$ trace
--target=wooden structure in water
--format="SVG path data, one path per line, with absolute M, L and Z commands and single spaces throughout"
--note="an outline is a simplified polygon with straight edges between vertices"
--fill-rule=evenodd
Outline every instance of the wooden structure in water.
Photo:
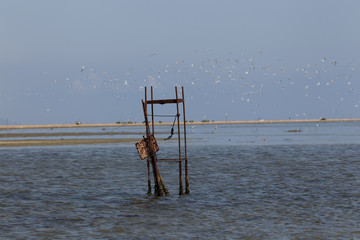
M 181 97 L 179 97 L 178 88 L 175 87 L 175 99 L 167 99 L 155 100 L 153 94 L 153 87 L 151 87 L 151 98 L 148 99 L 146 86 L 145 88 L 145 100 L 142 100 L 142 105 L 144 114 L 146 130 L 146 137 L 140 142 L 136 144 L 136 146 L 142 159 L 147 158 L 148 180 L 148 194 L 151 195 L 151 181 L 150 164 L 152 165 L 152 169 L 154 182 L 154 194 L 158 196 L 169 195 L 169 193 L 161 176 L 158 168 L 157 163 L 167 161 L 178 163 L 179 171 L 179 193 L 180 195 L 184 193 L 183 180 L 183 168 L 185 168 L 185 193 L 190 193 L 189 187 L 188 164 L 186 138 L 186 127 L 185 108 L 184 87 L 181 88 Z M 175 123 L 177 127 L 178 157 L 174 158 L 158 159 L 156 153 L 159 149 L 155 136 L 155 130 L 154 117 L 159 115 L 154 115 L 154 105 L 163 105 L 165 104 L 174 104 L 176 107 L 176 114 L 169 138 L 173 137 Z M 180 122 L 181 110 L 182 111 L 183 123 Z M 148 107 L 150 107 L 151 114 L 148 114 Z M 150 123 L 149 116 L 152 118 Z

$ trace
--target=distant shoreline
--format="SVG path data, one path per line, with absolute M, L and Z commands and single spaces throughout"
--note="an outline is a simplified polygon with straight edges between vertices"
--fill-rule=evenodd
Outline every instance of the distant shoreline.
M 0 125 L 0 139 L 4 139 L 8 138 L 8 140 L 0 140 L 0 147 L 13 147 L 36 146 L 74 145 L 89 144 L 95 144 L 134 143 L 140 140 L 140 138 L 119 138 L 113 137 L 109 138 L 109 136 L 124 135 L 142 135 L 141 133 L 131 132 L 79 132 L 75 131 L 67 132 L 48 131 L 42 132 L 12 132 L 6 130 L 19 129 L 45 129 L 68 128 L 83 128 L 100 127 L 104 128 L 111 127 L 121 127 L 144 126 L 144 123 L 123 123 L 113 124 L 105 123 L 103 124 L 62 124 L 40 125 L 7 125 L 9 126 Z M 313 123 L 328 122 L 353 122 L 357 121 L 360 122 L 360 119 L 329 119 L 325 120 L 317 119 L 309 119 L 305 120 L 268 120 L 246 121 L 217 121 L 187 122 L 187 125 L 219 125 L 242 124 L 251 124 L 294 123 L 315 122 Z M 174 123 L 155 123 L 157 126 L 162 125 L 166 126 Z M 91 136 L 104 136 L 104 138 L 91 138 Z M 48 137 L 52 137 L 52 139 L 47 139 Z
M 216 125 L 237 124 L 253 124 L 276 123 L 294 123 L 317 122 L 355 122 L 360 121 L 360 119 L 299 119 L 297 120 L 248 120 L 244 121 L 240 120 L 236 121 L 192 121 L 185 123 L 188 125 Z M 144 126 L 144 123 L 91 123 L 89 124 L 84 123 L 80 124 L 53 124 L 31 125 L 0 125 L 0 130 L 23 129 L 33 129 L 50 128 L 48 129 L 57 128 L 80 128 L 103 127 L 119 127 L 140 126 Z M 164 125 L 164 126 L 168 125 L 172 125 L 173 123 L 168 122 L 164 123 L 154 123 L 158 126 Z
M 133 139 L 131 138 L 123 139 L 119 138 L 121 139 L 50 139 L 46 140 L 42 139 L 36 140 L 32 139 L 22 140 L 10 140 L 0 141 L 0 147 L 15 147 L 36 146 L 49 146 L 68 145 L 97 144 L 106 144 L 123 143 L 127 143 L 136 142 L 140 140 L 138 139 Z

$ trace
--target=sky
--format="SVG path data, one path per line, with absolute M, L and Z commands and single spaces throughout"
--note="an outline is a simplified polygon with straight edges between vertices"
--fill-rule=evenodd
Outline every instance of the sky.
M 184 86 L 187 120 L 199 121 L 204 120 L 308 119 L 327 118 L 360 118 L 360 14 L 360 0 L 304 0 L 300 1 L 290 0 L 222 0 L 142 1 L 130 0 L 66 0 L 58 1 L 36 0 L 2 0 L 0 7 L 0 124 L 49 124 L 83 122 L 88 123 L 143 122 L 141 101 L 144 97 L 144 87 L 154 86 L 154 99 L 175 98 L 175 86 Z M 176 108 L 156 106 L 155 111 L 168 114 L 175 114 Z M 173 121 L 166 119 L 156 119 L 156 121 Z

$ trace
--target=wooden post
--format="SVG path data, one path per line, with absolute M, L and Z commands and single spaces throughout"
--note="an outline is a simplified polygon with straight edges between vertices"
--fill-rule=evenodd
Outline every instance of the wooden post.
M 184 139 L 185 157 L 185 186 L 186 188 L 185 193 L 188 194 L 190 193 L 189 185 L 188 168 L 187 148 L 186 130 L 186 125 L 185 108 L 185 102 L 184 91 L 184 87 L 182 87 L 182 91 L 183 107 L 183 115 L 184 133 Z
M 143 100 L 142 102 L 145 120 L 146 127 L 147 139 L 148 152 L 150 157 L 153 170 L 154 181 L 155 185 L 154 190 L 154 194 L 158 196 L 162 196 L 163 195 L 163 191 L 161 178 L 160 173 L 157 166 L 156 155 L 153 150 L 153 146 L 152 142 L 150 138 L 150 131 L 148 119 L 147 114 L 147 109 L 146 104 Z
M 153 88 L 151 85 L 151 106 L 152 124 L 152 136 L 155 137 L 154 127 L 155 125 L 154 119 L 154 115 L 153 96 Z M 162 192 L 163 190 L 165 194 L 167 197 L 169 194 L 168 189 L 166 187 L 162 177 L 159 170 L 157 166 L 156 167 L 156 171 L 158 172 L 157 174 L 160 181 L 160 184 L 162 188 Z M 154 157 L 154 161 L 157 162 L 157 159 L 156 152 L 153 152 Z
M 151 158 L 147 157 L 147 163 L 148 179 L 148 193 L 146 194 L 150 195 L 152 194 L 151 185 L 151 181 L 150 166 L 150 159 Z M 147 89 L 145 86 L 145 103 L 147 100 Z M 145 116 L 145 111 L 144 114 Z M 144 106 L 143 107 L 144 109 Z M 148 136 L 148 133 L 147 134 Z
M 154 187 L 154 194 L 158 196 L 162 196 L 165 192 L 165 195 L 169 195 L 169 193 L 162 178 L 159 170 L 157 164 L 157 158 L 156 153 L 154 150 L 153 143 L 151 140 L 152 137 L 154 137 L 154 125 L 153 102 L 151 107 L 152 111 L 152 133 L 151 135 L 150 128 L 148 119 L 147 108 L 147 93 L 145 92 L 145 102 L 143 100 L 142 102 L 145 121 L 146 129 L 147 141 L 148 151 L 151 163 L 152 164 L 154 181 L 155 186 Z M 150 191 L 150 195 L 151 193 L 151 189 L 150 170 L 149 163 L 148 165 L 148 195 Z M 153 101 L 153 96 L 152 87 L 151 88 L 151 98 Z M 145 91 L 148 89 L 145 86 Z
M 182 167 L 181 150 L 181 143 L 180 126 L 180 121 L 179 117 L 180 117 L 179 111 L 178 94 L 177 87 L 175 87 L 176 99 L 177 112 L 177 116 L 178 134 L 178 138 L 179 156 L 179 194 L 182 195 L 183 193 L 183 188 L 182 171 Z
M 150 160 L 151 159 L 147 158 L 147 162 L 148 176 L 148 193 L 146 194 L 150 195 L 152 194 L 151 185 L 151 181 L 150 166 Z
M 155 136 L 154 133 L 154 118 L 153 103 L 153 88 L 151 85 L 151 102 L 152 100 L 151 107 L 152 121 L 152 135 Z

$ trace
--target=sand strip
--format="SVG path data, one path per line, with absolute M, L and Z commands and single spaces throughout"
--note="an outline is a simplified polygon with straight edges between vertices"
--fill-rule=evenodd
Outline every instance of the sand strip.
M 328 119 L 324 120 L 320 119 L 300 119 L 296 120 L 265 120 L 243 121 L 207 121 L 195 122 L 193 121 L 187 122 L 187 125 L 211 125 L 232 124 L 251 124 L 274 123 L 293 123 L 316 122 L 353 122 L 360 121 L 360 119 Z M 123 127 L 140 126 L 144 126 L 144 123 L 120 123 L 116 124 L 106 123 L 101 123 L 99 124 L 60 124 L 38 125 L 0 125 L 0 130 L 21 129 L 29 129 L 50 128 L 48 129 L 57 128 L 67 128 L 102 127 L 104 128 L 109 127 Z M 158 126 L 165 125 L 172 125 L 172 121 L 167 123 L 154 123 Z
M 0 133 L 0 138 L 12 138 L 41 137 L 76 137 L 97 136 L 108 136 L 127 135 L 134 135 L 141 136 L 145 133 L 139 132 L 57 132 L 51 133 L 53 132 L 50 132 L 46 133 Z
M 141 139 L 58 139 L 56 140 L 27 140 L 5 141 L 0 141 L 0 147 L 13 147 L 34 146 L 45 146 L 64 145 L 69 145 L 90 144 L 99 144 L 120 143 L 124 143 L 131 142 L 135 143 Z

